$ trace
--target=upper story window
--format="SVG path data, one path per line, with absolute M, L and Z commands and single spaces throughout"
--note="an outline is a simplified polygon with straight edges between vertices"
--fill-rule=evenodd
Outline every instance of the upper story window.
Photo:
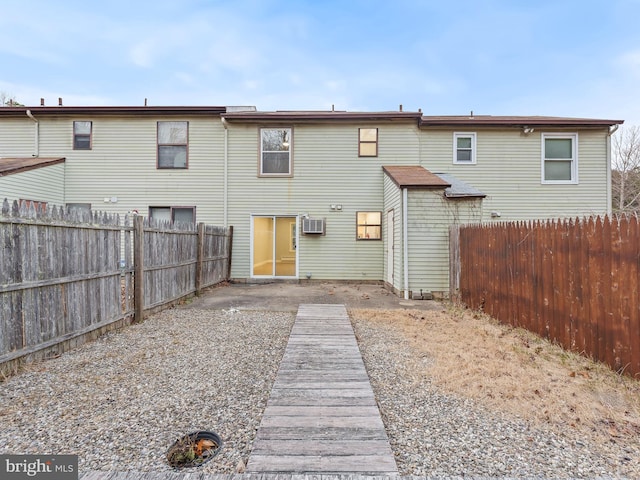
M 157 125 L 157 168 L 164 169 L 186 169 L 188 164 L 187 162 L 188 156 L 188 121 L 159 121 Z
M 292 160 L 291 156 L 292 148 L 292 128 L 262 128 L 260 131 L 261 137 L 260 160 L 260 176 L 292 176 Z
M 376 157 L 378 154 L 378 128 L 359 128 L 359 156 L 363 157 Z
M 577 166 L 578 156 L 577 152 L 578 134 L 552 133 L 542 133 L 542 183 L 557 184 L 574 184 L 578 183 Z
M 381 240 L 381 221 L 382 215 L 380 211 L 374 211 L 370 212 L 357 212 L 357 240 Z
M 73 150 L 90 150 L 92 147 L 92 121 L 73 121 Z
M 476 133 L 472 132 L 454 132 L 454 145 L 453 164 L 476 164 Z

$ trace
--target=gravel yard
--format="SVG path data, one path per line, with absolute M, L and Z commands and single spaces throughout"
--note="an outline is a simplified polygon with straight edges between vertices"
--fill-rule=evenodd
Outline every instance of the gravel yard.
M 224 444 L 221 454 L 197 471 L 212 473 L 233 473 L 247 459 L 269 395 L 295 316 L 290 313 L 174 308 L 152 316 L 142 323 L 108 335 L 52 360 L 38 364 L 0 384 L 0 452 L 20 454 L 79 454 L 79 472 L 90 470 L 111 470 L 172 471 L 165 459 L 166 450 L 178 437 L 199 429 L 214 430 L 222 437 Z
M 198 470 L 203 473 L 235 473 L 243 470 L 295 318 L 295 313 L 228 309 L 199 309 L 192 306 L 171 309 L 56 358 L 30 367 L 0 384 L 0 453 L 33 454 L 78 454 L 80 471 L 97 470 L 170 471 L 164 456 L 171 443 L 181 435 L 198 429 L 215 430 L 225 441 L 221 454 Z M 355 330 L 401 475 L 468 476 L 559 478 L 640 478 L 638 442 L 628 444 L 626 439 L 603 444 L 584 437 L 579 430 L 551 428 L 437 386 L 429 377 L 436 360 L 413 344 L 405 332 L 389 323 L 366 321 L 367 313 L 354 317 Z
M 392 317 L 401 318 L 401 312 L 389 312 L 389 321 L 373 323 L 363 319 L 371 317 L 369 311 L 357 313 L 354 324 L 360 347 L 401 475 L 425 475 L 438 477 L 463 476 L 525 478 L 640 478 L 640 437 L 632 432 L 624 436 L 602 432 L 609 438 L 602 442 L 602 435 L 595 435 L 590 424 L 584 429 L 573 428 L 569 423 L 534 420 L 556 407 L 549 404 L 539 410 L 537 405 L 520 400 L 520 406 L 507 405 L 505 400 L 492 402 L 492 406 L 473 398 L 463 389 L 443 389 L 433 381 L 433 371 L 437 366 L 433 358 L 393 321 Z M 489 396 L 507 398 L 510 394 L 497 385 L 485 387 Z M 526 369 L 521 369 L 521 384 L 533 384 Z M 540 368 L 540 373 L 549 383 L 553 381 L 546 369 Z M 450 339 L 449 344 L 464 342 L 465 337 Z M 470 367 L 459 362 L 457 366 L 463 373 Z M 518 409 L 527 412 L 526 416 L 509 412 Z M 500 383 L 486 376 L 484 383 Z M 589 360 L 578 358 L 577 362 L 587 364 Z M 426 319 L 434 312 L 419 314 Z M 446 369 L 456 369 L 453 362 Z

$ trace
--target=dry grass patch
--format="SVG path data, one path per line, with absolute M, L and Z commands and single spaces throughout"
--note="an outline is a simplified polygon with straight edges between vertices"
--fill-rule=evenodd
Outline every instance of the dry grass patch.
M 489 407 L 517 415 L 535 424 L 542 424 L 566 433 L 569 428 L 577 434 L 599 442 L 640 443 L 640 381 L 616 374 L 605 366 L 573 353 L 567 352 L 527 331 L 499 324 L 487 316 L 456 308 L 444 308 L 440 311 L 355 309 L 350 312 L 354 319 L 371 322 L 400 332 L 410 345 L 415 360 L 409 367 L 408 375 L 427 378 L 446 392 L 476 400 Z M 427 355 L 433 362 L 421 361 Z

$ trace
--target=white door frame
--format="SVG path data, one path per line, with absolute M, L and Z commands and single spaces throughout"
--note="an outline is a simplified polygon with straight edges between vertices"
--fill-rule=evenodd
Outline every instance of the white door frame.
M 249 265 L 250 273 L 250 278 L 298 278 L 299 274 L 299 219 L 298 215 L 256 214 L 250 214 L 250 261 Z M 295 264 L 295 272 L 293 276 L 278 276 L 273 274 L 271 275 L 254 275 L 254 222 L 255 218 L 269 218 L 273 219 L 274 225 L 274 231 L 273 252 L 272 256 L 274 263 L 274 270 L 275 268 L 275 259 L 276 243 L 275 239 L 277 218 L 287 218 L 295 221 L 295 244 L 294 248 Z
M 394 225 L 394 210 L 390 209 L 387 213 L 386 224 L 386 242 L 387 246 L 386 257 L 387 266 L 386 271 L 386 281 L 393 287 L 395 287 L 394 282 L 394 269 L 395 259 L 394 252 L 395 248 Z

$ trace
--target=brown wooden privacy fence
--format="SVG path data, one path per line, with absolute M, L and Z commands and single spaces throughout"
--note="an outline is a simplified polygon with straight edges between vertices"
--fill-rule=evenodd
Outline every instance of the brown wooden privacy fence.
M 637 217 L 611 218 L 606 216 L 580 220 L 516 223 L 464 226 L 451 229 L 452 250 L 458 249 L 459 263 L 452 265 L 452 282 L 459 281 L 458 290 L 460 300 L 470 308 L 480 309 L 502 322 L 528 329 L 561 345 L 566 349 L 579 352 L 605 363 L 617 370 L 635 376 L 640 375 L 640 231 Z
M 118 215 L 65 212 L 62 208 L 36 209 L 34 205 L 9 204 L 5 199 L 0 216 L 0 374 L 11 372 L 21 362 L 44 358 L 59 353 L 113 329 L 143 318 L 144 313 L 171 305 L 183 298 L 229 278 L 233 229 L 207 225 L 185 226 L 151 223 L 142 217 L 124 218 L 122 223 Z

